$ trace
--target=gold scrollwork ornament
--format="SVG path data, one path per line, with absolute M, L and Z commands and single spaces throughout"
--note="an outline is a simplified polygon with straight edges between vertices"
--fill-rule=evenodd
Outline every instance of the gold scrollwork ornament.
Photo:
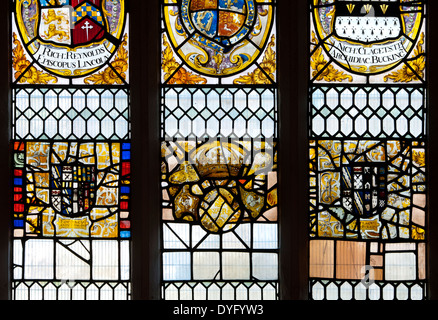
M 16 34 L 13 32 L 13 43 L 15 46 L 12 53 L 13 57 L 12 65 L 14 70 L 15 70 L 14 77 L 17 81 L 17 78 L 20 83 L 39 84 L 47 84 L 50 82 L 55 83 L 59 82 L 57 78 L 42 71 L 37 70 L 26 57 L 23 47 L 18 39 Z
M 122 42 L 118 49 L 117 54 L 113 62 L 110 63 L 111 67 L 104 68 L 105 70 L 92 75 L 84 79 L 84 83 L 89 84 L 122 84 L 126 79 L 126 72 L 128 69 L 128 51 L 125 47 L 127 46 L 127 39 L 128 37 L 126 33 Z
M 328 65 L 328 63 L 325 59 L 322 52 L 322 47 L 318 47 L 315 51 L 312 56 L 310 64 L 312 69 L 312 77 L 316 77 L 316 81 L 338 82 L 342 82 L 343 80 L 347 80 L 351 83 L 353 80 L 352 76 L 344 74 L 343 72 L 335 69 L 332 65 Z M 312 42 L 318 46 L 318 42 L 314 32 L 312 30 Z
M 424 45 L 424 33 L 422 33 L 419 41 L 414 51 L 414 55 L 415 59 L 409 61 L 400 69 L 389 74 L 384 77 L 384 81 L 386 82 L 389 80 L 396 82 L 406 82 L 404 83 L 415 81 L 421 81 L 424 77 L 424 70 L 426 65 L 423 45 Z

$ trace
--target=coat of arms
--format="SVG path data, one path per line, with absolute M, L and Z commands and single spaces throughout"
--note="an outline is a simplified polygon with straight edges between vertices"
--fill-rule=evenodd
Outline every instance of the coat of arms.
M 96 199 L 97 169 L 92 165 L 85 165 L 80 163 L 74 164 L 68 163 L 64 164 L 54 165 L 51 169 L 51 200 L 52 206 L 56 211 L 62 215 L 70 217 L 79 217 L 87 214 L 94 206 Z
M 402 26 L 398 1 L 393 1 L 386 2 L 369 1 L 371 2 L 357 1 L 346 2 L 343 5 L 341 0 L 335 11 L 334 31 L 337 37 L 365 43 L 374 43 L 385 40 L 396 39 L 401 36 Z
M 93 0 L 89 1 L 83 0 L 50 1 L 48 6 L 41 8 L 41 17 L 39 29 L 39 35 L 44 40 L 50 42 L 75 46 L 83 45 L 101 40 L 103 37 L 105 28 L 105 20 L 101 8 L 101 0 Z M 40 1 L 45 3 L 47 5 L 47 1 Z M 58 6 L 62 3 L 61 7 Z M 49 4 L 53 3 L 56 5 Z
M 55 74 L 66 77 L 83 76 L 95 71 L 107 63 L 122 42 L 122 32 L 125 22 L 125 4 L 123 0 L 16 0 L 16 13 L 15 18 L 24 46 L 42 68 L 46 69 Z
M 248 14 L 249 13 L 254 17 L 254 5 L 252 1 L 236 0 L 194 0 L 186 2 L 189 7 L 191 24 L 203 35 L 220 45 L 226 47 L 235 44 L 249 32 L 251 26 L 254 21 Z
M 326 54 L 345 69 L 354 73 L 373 75 L 380 74 L 394 68 L 407 58 L 418 42 L 421 32 L 424 13 L 424 6 L 423 1 L 389 0 L 382 1 L 370 0 L 314 0 L 312 9 L 314 20 L 314 33 L 317 37 L 312 40 L 325 49 Z
M 275 7 L 271 0 L 264 1 L 246 0 L 182 0 L 171 4 L 165 5 L 163 15 L 170 42 L 176 53 L 191 69 L 201 74 L 211 76 L 230 76 L 246 69 L 262 54 L 269 40 Z

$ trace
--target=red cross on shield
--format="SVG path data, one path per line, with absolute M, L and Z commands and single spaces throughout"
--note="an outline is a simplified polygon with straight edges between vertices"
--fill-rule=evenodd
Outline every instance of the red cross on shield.
M 102 39 L 105 35 L 104 24 L 104 15 L 101 9 L 101 0 L 72 0 L 72 4 L 74 8 L 74 21 L 72 33 L 72 45 L 76 46 L 96 42 Z
M 98 24 L 93 20 L 87 17 L 81 20 L 75 24 L 74 28 L 72 31 L 72 45 L 81 45 L 101 40 L 104 36 L 104 30 L 102 25 Z

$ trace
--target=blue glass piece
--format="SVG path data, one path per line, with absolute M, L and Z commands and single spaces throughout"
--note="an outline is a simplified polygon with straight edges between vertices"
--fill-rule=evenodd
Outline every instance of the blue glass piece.
M 24 221 L 22 220 L 14 220 L 14 227 L 24 227 Z
M 131 236 L 131 231 L 120 231 L 120 237 L 123 238 L 130 238 Z

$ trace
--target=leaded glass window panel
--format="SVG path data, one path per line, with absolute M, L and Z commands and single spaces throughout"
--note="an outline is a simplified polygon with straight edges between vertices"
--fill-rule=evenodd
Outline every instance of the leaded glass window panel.
M 12 36 L 12 112 L 13 204 L 13 233 L 12 298 L 16 300 L 58 300 L 129 299 L 131 295 L 130 275 L 131 235 L 130 210 L 131 137 L 130 130 L 129 45 L 129 19 L 126 0 L 15 0 L 11 2 Z
M 427 33 L 425 25 L 426 7 L 425 1 L 359 1 L 311 0 L 310 5 L 310 75 L 308 121 L 309 155 L 309 244 L 310 299 L 345 300 L 421 300 L 426 298 L 427 165 L 427 87 L 425 82 Z
M 278 299 L 278 251 L 279 247 L 277 201 L 277 171 L 278 127 L 275 1 L 234 0 L 230 1 L 216 0 L 162 0 L 162 47 L 161 110 L 162 206 L 161 219 L 162 299 L 209 299 Z

